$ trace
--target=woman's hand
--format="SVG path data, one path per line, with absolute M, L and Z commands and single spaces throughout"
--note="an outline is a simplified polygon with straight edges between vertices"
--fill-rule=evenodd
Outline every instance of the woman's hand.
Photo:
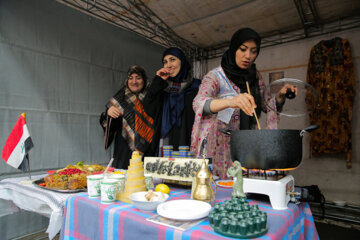
M 211 101 L 210 106 L 210 111 L 214 113 L 216 113 L 223 110 L 227 108 L 237 108 L 241 109 L 244 113 L 250 116 L 253 116 L 254 109 L 257 107 L 254 101 L 254 99 L 252 95 L 245 93 L 237 95 L 233 98 L 229 99 L 215 99 Z
M 164 80 L 167 80 L 169 76 L 169 72 L 166 68 L 162 68 L 156 72 L 156 75 L 160 77 Z
M 295 97 L 296 96 L 298 92 L 298 88 L 297 90 L 296 86 L 289 84 L 285 84 L 276 95 L 276 100 L 279 104 L 283 104 L 284 103 L 286 98 L 286 94 L 288 90 L 288 88 L 291 92 L 295 93 Z
M 242 93 L 244 94 L 240 94 L 231 99 L 228 99 L 229 103 L 229 107 L 233 108 L 237 108 L 241 109 L 244 113 L 250 116 L 253 116 L 253 112 L 255 111 L 256 105 L 253 96 L 247 93 Z
M 114 118 L 118 118 L 120 114 L 120 112 L 118 108 L 114 106 L 112 106 L 108 109 L 107 113 L 110 117 Z

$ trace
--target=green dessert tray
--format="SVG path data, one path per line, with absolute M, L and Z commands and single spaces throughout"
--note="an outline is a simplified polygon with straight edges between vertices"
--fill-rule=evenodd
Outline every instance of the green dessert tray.
M 258 205 L 250 205 L 247 201 L 246 197 L 234 197 L 231 199 L 227 200 L 222 203 L 216 203 L 213 209 L 209 214 L 208 219 L 209 217 L 210 226 L 219 234 L 234 238 L 253 238 L 261 236 L 267 233 L 268 229 L 267 224 L 267 214 L 264 212 L 259 210 Z

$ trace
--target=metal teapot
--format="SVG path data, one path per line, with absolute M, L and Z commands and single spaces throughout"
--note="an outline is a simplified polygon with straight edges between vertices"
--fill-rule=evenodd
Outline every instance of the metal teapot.
M 212 177 L 212 176 L 204 157 L 202 164 L 200 168 L 196 174 L 196 186 L 193 195 L 193 199 L 202 201 L 207 202 L 211 204 L 214 202 L 215 198 L 215 194 L 217 190 L 216 184 L 215 183 Z M 215 186 L 215 190 L 214 192 L 211 186 L 211 182 L 213 182 Z

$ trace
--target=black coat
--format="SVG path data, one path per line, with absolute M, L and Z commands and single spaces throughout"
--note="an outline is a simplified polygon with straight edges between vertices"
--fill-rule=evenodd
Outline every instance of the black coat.
M 152 145 L 146 156 L 157 156 L 158 154 L 160 136 L 164 94 L 164 89 L 168 87 L 168 83 L 158 76 L 155 76 L 143 101 L 144 111 L 154 119 L 155 127 L 155 132 L 153 140 Z M 182 122 L 180 127 L 174 126 L 168 135 L 169 139 L 169 144 L 174 146 L 174 150 L 178 150 L 178 146 L 190 146 L 191 142 L 191 135 L 195 114 L 192 107 L 192 102 L 196 95 L 198 91 L 198 87 L 200 84 L 200 79 L 193 79 L 193 82 L 191 86 L 195 90 L 191 91 L 186 91 L 184 99 L 184 109 L 182 115 Z
M 129 147 L 127 142 L 123 137 L 121 133 L 122 131 L 122 117 L 120 116 L 119 118 L 113 119 L 111 121 L 109 138 L 108 141 L 109 141 L 108 145 L 110 145 L 113 140 L 114 142 L 114 151 L 113 156 L 114 160 L 111 166 L 120 169 L 128 169 L 129 161 L 131 157 L 132 153 L 132 151 Z M 100 119 L 100 124 L 103 128 L 105 132 L 104 122 L 105 123 L 106 122 L 108 115 L 107 117 L 107 112 L 107 108 L 105 112 L 101 114 Z

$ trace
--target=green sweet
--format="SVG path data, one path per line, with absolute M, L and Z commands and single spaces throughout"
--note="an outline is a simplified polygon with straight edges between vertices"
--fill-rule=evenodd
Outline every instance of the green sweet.
M 266 216 L 262 216 L 260 217 L 261 225 L 261 229 L 266 228 L 266 224 L 267 220 Z
M 228 212 L 226 211 L 222 212 L 220 212 L 220 216 L 223 218 L 226 218 L 228 216 Z
M 221 214 L 215 214 L 213 218 L 213 224 L 216 228 L 217 227 L 220 225 L 220 222 L 222 218 L 220 215 Z
M 239 212 L 243 211 L 242 205 L 240 204 L 237 204 L 231 208 L 234 210 L 232 211 Z
M 260 232 L 261 230 L 262 225 L 261 222 L 260 217 L 256 217 L 255 220 L 255 231 Z
M 250 218 L 251 214 L 250 216 L 250 212 L 247 211 L 245 212 L 244 213 L 245 218 Z
M 222 212 L 226 211 L 225 208 L 225 206 L 220 206 L 218 210 L 220 211 L 218 212 Z
M 232 219 L 232 218 L 236 218 L 236 212 L 229 212 L 228 217 Z
M 250 208 L 251 211 L 258 211 L 259 210 L 258 205 L 252 205 Z
M 211 211 L 213 212 L 210 212 L 208 216 L 209 222 L 210 224 L 214 224 L 214 221 L 213 220 L 215 213 L 216 215 L 215 211 Z
M 220 210 L 221 205 L 219 204 L 217 204 L 214 206 L 214 210 L 217 212 L 221 211 Z
M 253 218 L 258 216 L 258 211 L 250 211 L 250 216 L 253 217 Z
M 250 208 L 249 204 L 243 204 L 243 210 L 245 211 L 249 211 L 250 209 Z
M 247 229 L 247 222 L 244 220 L 242 220 L 239 225 L 239 231 L 240 235 L 245 236 L 246 236 L 247 232 L 248 232 Z
M 224 232 L 227 232 L 228 231 L 229 223 L 230 225 L 230 220 L 227 218 L 222 218 L 220 224 L 220 230 Z
M 237 232 L 238 221 L 234 220 L 233 219 L 230 223 L 229 230 L 230 232 L 235 233 Z
M 226 211 L 230 212 L 234 209 L 233 208 L 231 204 L 227 204 L 226 208 L 225 206 Z
M 244 213 L 238 212 L 236 216 L 237 216 L 237 218 L 239 221 L 245 219 L 245 217 Z
M 253 220 L 254 219 L 249 218 L 247 222 L 248 228 L 248 232 L 250 233 L 254 233 L 255 231 L 255 224 Z

